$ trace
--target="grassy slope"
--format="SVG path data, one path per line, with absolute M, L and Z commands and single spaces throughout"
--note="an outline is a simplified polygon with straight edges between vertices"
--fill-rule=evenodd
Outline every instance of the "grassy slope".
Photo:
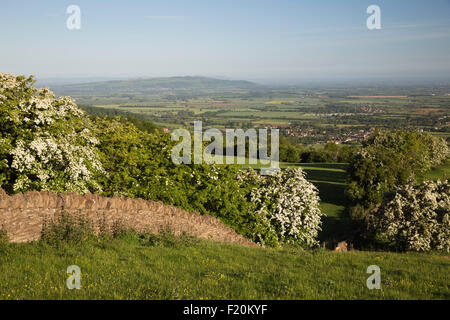
M 345 254 L 322 250 L 302 251 L 298 249 L 274 249 L 252 248 L 201 241 L 173 246 L 152 246 L 133 235 L 128 235 L 124 238 L 105 241 L 93 240 L 80 246 L 63 244 L 59 247 L 36 243 L 26 244 L 15 244 L 9 249 L 10 254 L 0 254 L 0 299 L 450 299 L 448 276 L 450 259 L 436 254 L 408 254 L 373 252 L 349 252 Z M 67 266 L 77 264 L 82 271 L 81 290 L 68 290 L 65 285 Z M 374 264 L 381 268 L 382 290 L 370 290 L 366 288 L 367 267 Z

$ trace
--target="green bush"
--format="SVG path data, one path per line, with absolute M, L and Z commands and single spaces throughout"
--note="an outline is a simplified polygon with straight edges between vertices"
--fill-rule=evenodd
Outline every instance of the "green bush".
M 357 204 L 355 205 L 350 207 L 348 212 L 351 219 L 355 221 L 360 221 L 364 219 L 370 211 L 370 210 L 359 204 Z
M 132 124 L 120 118 L 96 118 L 95 124 L 98 131 L 100 156 L 103 167 L 108 174 L 97 177 L 106 196 L 116 195 L 161 201 L 188 210 L 210 215 L 216 217 L 245 237 L 262 244 L 274 246 L 284 243 L 295 243 L 307 246 L 314 246 L 319 229 L 320 221 L 319 198 L 313 185 L 307 182 L 301 169 L 287 169 L 272 177 L 262 177 L 253 171 L 248 175 L 243 175 L 237 166 L 218 165 L 174 164 L 171 159 L 171 150 L 174 144 L 168 135 L 152 134 L 140 131 Z
M 116 118 L 97 118 L 94 123 L 100 143 L 98 147 L 102 164 L 106 174 L 99 175 L 96 179 L 102 187 L 104 196 L 125 196 L 133 198 L 139 197 L 148 200 L 162 201 L 166 204 L 174 205 L 189 211 L 196 211 L 202 214 L 208 214 L 218 218 L 226 224 L 245 236 L 249 236 L 252 220 L 249 216 L 253 204 L 246 199 L 246 187 L 237 178 L 239 170 L 236 166 L 218 165 L 174 164 L 171 159 L 171 150 L 174 144 L 168 135 L 154 134 L 141 131 L 132 124 L 119 117 Z

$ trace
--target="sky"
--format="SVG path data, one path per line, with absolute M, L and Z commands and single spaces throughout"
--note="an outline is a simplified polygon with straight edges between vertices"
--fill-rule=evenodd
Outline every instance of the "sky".
M 38 1 L 0 0 L 0 72 L 29 75 L 34 74 L 38 78 L 127 78 L 196 75 L 233 79 L 261 80 L 274 79 L 282 81 L 331 81 L 383 79 L 450 79 L 450 0 L 386 0 L 347 0 L 343 1 L 329 0 L 225 0 L 143 0 L 111 1 L 89 0 L 42 0 Z M 371 5 L 379 5 L 381 12 L 381 29 L 369 30 L 366 25 L 367 9 Z M 69 16 L 66 12 L 68 5 L 78 5 L 81 11 L 81 29 L 69 30 L 65 24 Z

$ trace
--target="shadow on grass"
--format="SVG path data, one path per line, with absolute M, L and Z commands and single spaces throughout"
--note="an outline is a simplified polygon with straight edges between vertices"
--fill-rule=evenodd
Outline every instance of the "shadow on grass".
M 345 183 L 346 181 L 346 173 L 344 172 L 336 171 L 332 171 L 308 169 L 303 169 L 306 173 L 306 177 L 308 180 L 319 181 L 327 183 Z
M 335 245 L 339 241 L 346 240 L 352 237 L 355 228 L 355 224 L 348 215 L 347 208 L 342 208 L 342 210 L 338 216 L 330 216 L 322 217 L 322 229 L 318 236 L 320 242 L 324 242 L 328 245 Z
M 319 194 L 321 201 L 321 210 L 328 216 L 322 217 L 322 230 L 319 234 L 319 241 L 327 244 L 327 247 L 331 248 L 339 241 L 349 238 L 352 232 L 355 227 L 353 221 L 349 218 L 348 210 L 349 202 L 345 194 L 346 184 L 340 184 L 321 182 L 312 182 L 319 190 Z
M 347 170 L 348 164 L 346 163 L 288 163 L 290 164 L 285 164 L 292 167 L 308 167 L 320 169 L 334 169 Z
M 344 206 L 349 205 L 349 202 L 345 195 L 346 185 L 342 184 L 335 184 L 323 182 L 312 182 L 318 188 L 319 192 L 319 196 L 322 202 L 330 203 L 335 205 Z

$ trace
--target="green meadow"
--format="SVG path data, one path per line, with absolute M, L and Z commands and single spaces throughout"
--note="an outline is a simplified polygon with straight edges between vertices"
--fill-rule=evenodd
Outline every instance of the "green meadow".
M 281 249 L 257 248 L 218 243 L 184 237 L 178 238 L 166 235 L 154 236 L 131 234 L 124 234 L 111 240 L 95 238 L 80 244 L 63 242 L 53 246 L 42 242 L 22 244 L 10 244 L 3 248 L 0 257 L 0 299 L 450 299 L 448 276 L 450 257 L 434 253 L 423 254 L 351 251 L 346 254 L 323 249 L 307 250 L 286 247 Z M 81 288 L 69 290 L 66 286 L 66 268 L 72 264 L 81 268 Z M 369 265 L 378 265 L 381 270 L 381 290 L 369 290 L 366 285 Z

